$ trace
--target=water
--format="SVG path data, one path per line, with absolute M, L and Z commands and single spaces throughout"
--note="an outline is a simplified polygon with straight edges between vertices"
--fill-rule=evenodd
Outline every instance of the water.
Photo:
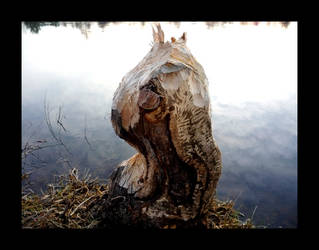
M 270 227 L 297 227 L 297 24 L 292 22 L 285 28 L 279 25 L 261 23 L 257 26 L 235 23 L 211 28 L 202 23 L 189 23 L 181 22 L 178 26 L 168 23 L 162 23 L 166 41 L 172 36 L 178 38 L 185 30 L 188 36 L 187 45 L 195 57 L 203 66 L 210 84 L 209 88 L 212 108 L 214 136 L 222 152 L 223 160 L 223 169 L 217 192 L 218 199 L 236 199 L 236 208 L 250 218 L 255 209 L 253 220 L 255 224 Z M 78 29 L 66 26 L 52 27 L 42 27 L 38 35 L 22 28 L 22 147 L 29 143 L 45 146 L 57 144 L 52 136 L 45 121 L 45 114 L 49 117 L 55 137 L 62 139 L 65 146 L 59 145 L 45 148 L 33 152 L 21 163 L 24 171 L 34 171 L 31 175 L 34 190 L 38 192 L 46 189 L 46 184 L 54 180 L 54 175 L 66 173 L 70 167 L 78 167 L 83 173 L 89 169 L 91 174 L 105 180 L 115 166 L 135 153 L 134 149 L 114 134 L 110 119 L 110 112 L 113 94 L 123 76 L 137 64 L 151 48 L 152 32 L 150 24 L 141 25 L 134 23 L 113 23 L 102 28 L 93 22 L 86 36 Z M 46 140 L 43 144 L 37 140 Z

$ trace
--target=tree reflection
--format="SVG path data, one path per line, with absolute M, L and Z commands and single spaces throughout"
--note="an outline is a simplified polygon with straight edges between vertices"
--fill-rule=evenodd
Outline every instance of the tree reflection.
M 41 29 L 41 27 L 46 26 L 53 26 L 58 27 L 60 24 L 60 22 L 23 22 L 23 23 L 27 29 L 28 29 L 33 33 L 39 33 L 39 32 Z
M 105 27 L 108 26 L 109 22 L 97 22 L 99 27 L 104 30 Z
M 33 33 L 38 34 L 42 27 L 47 26 L 53 26 L 57 27 L 62 26 L 66 27 L 67 26 L 71 26 L 72 28 L 76 28 L 80 30 L 83 35 L 87 38 L 88 38 L 88 35 L 90 32 L 92 22 L 23 22 L 24 27 L 25 27 Z M 108 22 L 98 22 L 99 27 L 101 28 L 108 24 Z
M 67 26 L 71 26 L 71 27 L 79 29 L 83 35 L 84 35 L 87 39 L 90 32 L 91 27 L 92 23 L 97 23 L 98 27 L 102 29 L 104 32 L 104 29 L 112 23 L 113 24 L 119 24 L 122 22 L 106 22 L 102 21 L 104 22 L 23 22 L 23 25 L 29 30 L 33 33 L 38 34 L 42 27 L 47 26 L 56 26 L 54 27 L 62 26 L 66 27 Z M 212 28 L 220 26 L 224 26 L 226 24 L 231 24 L 235 22 L 222 22 L 218 21 L 220 22 L 205 22 L 208 28 Z M 279 23 L 282 27 L 286 28 L 289 26 L 290 22 L 267 22 L 267 26 L 271 23 Z M 240 22 L 241 25 L 258 25 L 262 22 L 256 22 L 248 21 L 250 22 L 245 21 L 247 22 Z M 169 23 L 174 25 L 178 28 L 180 27 L 181 23 L 182 22 L 169 22 Z M 143 26 L 145 26 L 146 22 L 136 22 Z
M 237 21 L 235 22 L 222 22 L 218 21 L 220 22 L 205 22 L 208 28 L 222 27 L 228 24 L 238 23 Z M 262 23 L 266 23 L 265 22 L 253 21 L 240 21 L 239 23 L 242 25 L 246 26 L 247 25 L 253 25 L 257 26 Z M 282 27 L 287 28 L 289 26 L 290 22 L 266 22 L 267 24 L 268 25 L 272 23 L 273 24 L 280 24 Z

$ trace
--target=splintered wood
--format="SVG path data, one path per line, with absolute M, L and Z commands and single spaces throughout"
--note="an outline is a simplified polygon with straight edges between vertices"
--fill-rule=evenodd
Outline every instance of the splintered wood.
M 157 32 L 153 28 L 153 47 L 138 65 L 124 76 L 113 97 L 112 112 L 112 124 L 116 134 L 138 150 L 138 154 L 120 164 L 113 174 L 110 196 L 117 196 L 120 191 L 132 196 L 134 201 L 139 202 L 143 199 L 144 205 L 140 212 L 148 218 L 155 221 L 161 227 L 171 222 L 173 227 L 177 226 L 176 220 L 187 222 L 191 220 L 203 220 L 207 214 L 209 205 L 214 197 L 222 166 L 221 153 L 213 137 L 208 89 L 208 82 L 203 68 L 195 59 L 186 45 L 186 32 L 178 39 L 172 38 L 170 42 L 164 42 L 164 33 L 160 25 L 156 25 Z

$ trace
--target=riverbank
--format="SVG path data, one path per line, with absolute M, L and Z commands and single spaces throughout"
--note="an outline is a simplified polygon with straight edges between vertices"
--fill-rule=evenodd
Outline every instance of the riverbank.
M 68 174 L 59 176 L 58 180 L 54 184 L 49 184 L 47 190 L 41 195 L 35 194 L 31 192 L 23 192 L 21 200 L 21 221 L 23 229 L 43 229 L 50 228 L 73 229 L 81 229 L 102 228 L 99 225 L 100 219 L 97 212 L 100 208 L 101 201 L 107 198 L 108 194 L 108 185 L 98 183 L 97 178 L 93 178 L 87 174 L 81 177 L 77 169 L 72 169 Z M 243 215 L 234 209 L 234 201 L 222 201 L 215 199 L 212 203 L 208 213 L 208 222 L 210 228 L 217 229 L 221 229 L 234 228 L 238 229 L 255 228 L 250 219 L 243 222 L 239 218 Z

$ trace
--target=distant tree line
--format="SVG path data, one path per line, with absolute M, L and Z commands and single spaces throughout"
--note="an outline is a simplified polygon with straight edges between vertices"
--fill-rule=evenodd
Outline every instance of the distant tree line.
M 23 22 L 23 25 L 29 30 L 33 33 L 34 33 L 38 34 L 42 27 L 47 26 L 52 26 L 56 27 L 61 26 L 70 26 L 74 28 L 78 28 L 81 32 L 87 39 L 88 35 L 89 30 L 90 32 L 91 24 L 94 22 L 68 22 L 64 21 L 60 22 L 43 22 L 39 21 L 41 22 Z M 233 23 L 231 22 L 205 22 L 208 28 L 213 28 L 217 26 Z M 116 24 L 120 22 L 97 22 L 98 26 L 102 29 L 103 29 L 111 23 L 112 23 Z M 243 25 L 253 24 L 254 25 L 259 25 L 260 22 L 239 22 Z M 290 23 L 291 22 L 277 22 L 280 23 L 283 27 L 287 28 Z M 175 25 L 176 27 L 180 27 L 181 22 L 169 22 Z M 141 25 L 144 26 L 146 22 L 140 22 Z
M 60 25 L 59 22 L 23 22 L 23 23 L 27 29 L 28 28 L 32 33 L 39 33 L 39 32 L 41 29 L 41 27 L 46 26 L 56 26 L 56 27 Z
M 80 29 L 82 33 L 85 30 L 90 30 L 90 29 L 92 22 L 68 22 L 64 21 L 60 22 L 44 22 L 38 21 L 40 22 L 23 22 L 23 25 L 33 33 L 39 33 L 42 27 L 47 26 L 56 26 L 54 27 L 63 26 L 71 26 L 71 27 Z M 98 26 L 103 29 L 105 27 L 109 24 L 112 23 L 119 23 L 117 22 L 97 22 Z M 141 22 L 141 23 L 143 26 L 145 22 Z

